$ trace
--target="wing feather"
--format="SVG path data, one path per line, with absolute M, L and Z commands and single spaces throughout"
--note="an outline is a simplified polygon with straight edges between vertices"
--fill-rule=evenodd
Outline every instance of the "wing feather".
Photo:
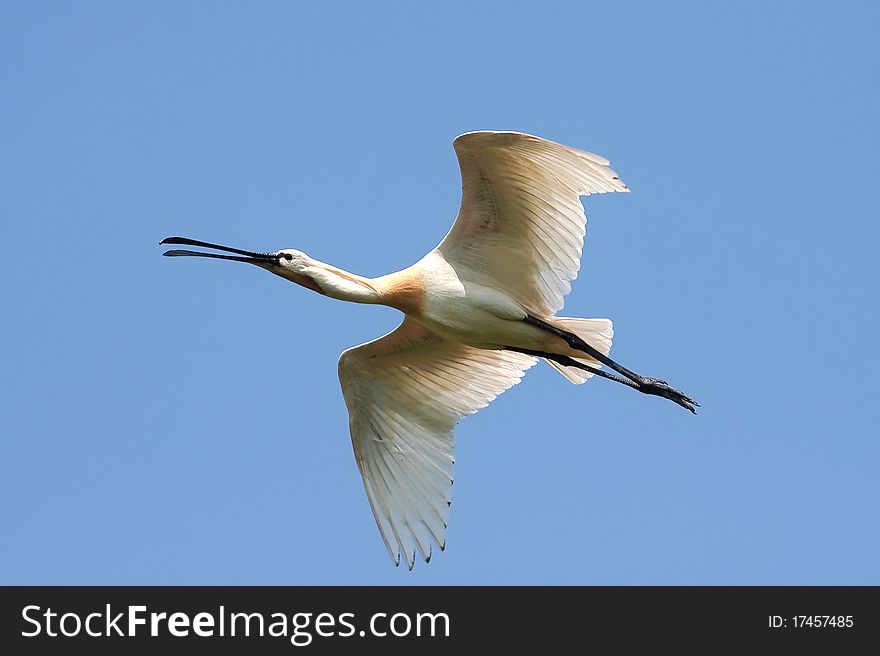
M 381 338 L 345 351 L 339 359 L 339 376 L 350 419 L 350 428 L 355 455 L 375 519 L 392 560 L 397 564 L 402 558 L 411 569 L 417 552 L 426 561 L 430 559 L 432 542 L 443 549 L 448 522 L 454 461 L 454 427 L 462 417 L 477 411 L 520 380 L 526 370 L 536 362 L 535 358 L 514 352 L 481 350 L 443 339 L 408 317 L 398 328 Z
M 529 311 L 542 316 L 552 316 L 560 309 L 580 266 L 586 219 L 579 197 L 597 193 L 628 190 L 603 157 L 525 134 L 510 132 L 473 132 L 459 136 L 454 142 L 462 174 L 462 203 L 456 222 L 437 248 L 462 277 L 482 285 L 502 289 Z

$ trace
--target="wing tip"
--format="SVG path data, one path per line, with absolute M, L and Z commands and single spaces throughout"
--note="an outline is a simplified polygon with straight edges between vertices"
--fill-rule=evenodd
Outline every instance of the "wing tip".
M 611 175 L 611 183 L 614 187 L 613 191 L 624 193 L 630 192 L 631 190 L 629 186 L 624 182 L 616 172 L 609 168 L 608 171 Z

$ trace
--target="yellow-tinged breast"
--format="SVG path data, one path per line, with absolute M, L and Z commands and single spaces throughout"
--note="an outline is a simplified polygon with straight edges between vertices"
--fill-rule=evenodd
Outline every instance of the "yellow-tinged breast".
M 416 318 L 421 317 L 424 311 L 426 296 L 426 290 L 423 269 L 417 264 L 401 271 L 377 278 L 374 282 L 381 299 L 381 303 L 397 309 Z

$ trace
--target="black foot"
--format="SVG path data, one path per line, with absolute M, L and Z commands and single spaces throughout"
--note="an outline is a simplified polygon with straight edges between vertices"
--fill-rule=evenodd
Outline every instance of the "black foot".
M 700 407 L 699 403 L 677 390 L 671 387 L 664 381 L 659 379 L 643 377 L 639 382 L 637 389 L 641 392 L 646 394 L 659 396 L 669 399 L 696 415 L 695 407 Z

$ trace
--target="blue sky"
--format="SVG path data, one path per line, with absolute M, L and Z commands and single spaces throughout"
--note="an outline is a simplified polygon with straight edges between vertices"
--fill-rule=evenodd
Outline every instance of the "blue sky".
M 876 405 L 880 68 L 877 3 L 584 3 L 214 3 L 3 3 L 0 7 L 0 299 L 0 398 L 0 579 L 1 583 L 560 584 L 880 583 Z M 446 551 L 411 573 L 391 566 L 373 521 L 352 454 L 335 365 L 342 349 L 385 333 L 400 321 L 395 310 L 336 303 L 250 267 L 210 261 L 161 259 L 158 240 L 176 233 L 260 250 L 292 247 L 366 276 L 411 265 L 442 238 L 457 212 L 461 182 L 450 140 L 474 129 L 511 129 L 532 133 L 608 156 L 634 193 L 589 198 L 585 259 L 564 314 L 613 318 L 615 359 L 638 371 L 667 379 L 703 403 L 700 416 L 600 379 L 575 388 L 544 365 L 457 430 L 457 477 Z

